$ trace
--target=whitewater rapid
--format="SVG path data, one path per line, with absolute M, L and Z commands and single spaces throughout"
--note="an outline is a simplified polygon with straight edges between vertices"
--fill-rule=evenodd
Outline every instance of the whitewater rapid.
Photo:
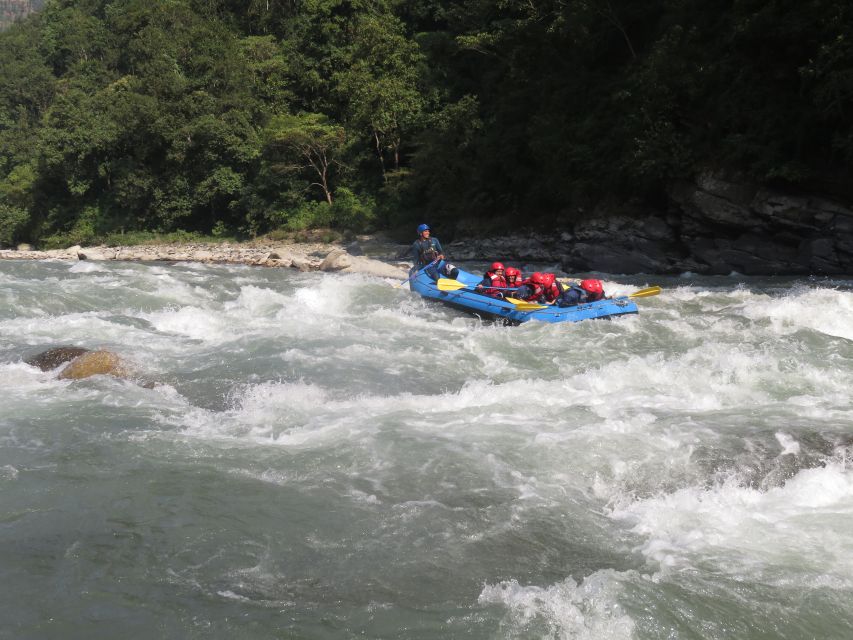
M 853 280 L 682 276 L 678 278 L 603 276 L 607 293 L 627 293 L 659 283 L 662 295 L 638 300 L 640 315 L 578 324 L 499 326 L 426 302 L 389 279 L 234 266 L 9 261 L 0 263 L 0 637 L 621 638 L 844 638 L 853 635 L 853 409 Z M 130 362 L 139 380 L 157 382 L 153 388 L 106 376 L 70 382 L 22 363 L 25 358 L 59 345 L 111 349 Z

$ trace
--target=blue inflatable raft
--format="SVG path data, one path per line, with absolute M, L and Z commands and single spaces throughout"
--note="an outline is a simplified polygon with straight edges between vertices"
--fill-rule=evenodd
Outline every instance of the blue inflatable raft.
M 518 324 L 532 320 L 554 323 L 563 322 L 577 322 L 582 320 L 598 318 L 610 318 L 622 315 L 638 313 L 638 307 L 634 301 L 626 297 L 612 298 L 570 307 L 560 307 L 527 303 L 519 304 L 475 292 L 472 288 L 482 280 L 482 277 L 461 270 L 456 280 L 471 287 L 452 291 L 440 291 L 436 282 L 424 272 L 417 273 L 410 281 L 410 289 L 425 298 L 438 301 L 450 306 L 484 318 L 496 320 L 502 319 L 508 324 Z M 413 268 L 410 273 L 415 274 L 417 270 Z

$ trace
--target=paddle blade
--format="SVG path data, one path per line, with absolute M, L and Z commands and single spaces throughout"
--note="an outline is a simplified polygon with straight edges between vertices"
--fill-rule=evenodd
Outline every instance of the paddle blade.
M 661 286 L 653 286 L 635 292 L 628 295 L 629 298 L 635 298 L 648 297 L 657 295 L 661 293 Z
M 456 291 L 467 288 L 465 284 L 456 280 L 444 278 L 440 278 L 437 282 L 437 288 L 441 291 Z
M 529 311 L 548 308 L 547 305 L 543 305 L 509 297 L 505 297 L 504 300 L 513 304 L 517 310 L 525 311 Z

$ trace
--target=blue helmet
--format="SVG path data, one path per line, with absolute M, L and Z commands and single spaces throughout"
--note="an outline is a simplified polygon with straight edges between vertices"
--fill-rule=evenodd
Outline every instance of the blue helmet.
M 424 231 L 430 230 L 430 227 L 426 224 L 419 224 L 417 228 L 417 232 L 420 236 Z

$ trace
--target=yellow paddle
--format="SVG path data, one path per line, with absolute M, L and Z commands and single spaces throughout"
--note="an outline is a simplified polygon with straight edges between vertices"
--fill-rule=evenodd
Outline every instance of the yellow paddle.
M 445 291 L 474 290 L 473 286 L 452 279 L 441 278 L 437 282 L 437 288 L 441 291 Z M 547 305 L 543 305 L 513 298 L 507 296 L 504 300 L 513 304 L 517 310 L 529 311 L 547 308 Z M 504 290 L 516 290 L 516 288 L 507 288 Z
M 437 286 L 440 291 L 455 291 L 463 289 L 473 289 L 471 286 L 453 279 L 443 278 L 439 278 L 437 282 Z
M 654 286 L 642 289 L 628 295 L 627 297 L 632 298 L 637 298 L 654 296 L 660 294 L 662 290 L 660 286 Z
M 626 296 L 613 296 L 616 297 L 621 297 L 636 298 L 649 297 L 659 295 L 662 291 L 661 286 L 652 286 L 647 288 L 639 290 Z M 575 282 L 566 280 L 560 280 L 561 284 L 568 285 L 576 284 Z
M 515 305 L 516 310 L 525 311 L 529 311 L 548 308 L 548 305 L 543 305 L 522 300 L 508 297 L 503 299 Z
M 453 279 L 440 278 L 437 282 L 437 288 L 441 291 L 455 291 L 465 289 L 476 291 L 476 285 L 469 285 Z M 518 288 L 504 287 L 487 287 L 490 289 L 494 289 L 504 291 L 514 291 Z

